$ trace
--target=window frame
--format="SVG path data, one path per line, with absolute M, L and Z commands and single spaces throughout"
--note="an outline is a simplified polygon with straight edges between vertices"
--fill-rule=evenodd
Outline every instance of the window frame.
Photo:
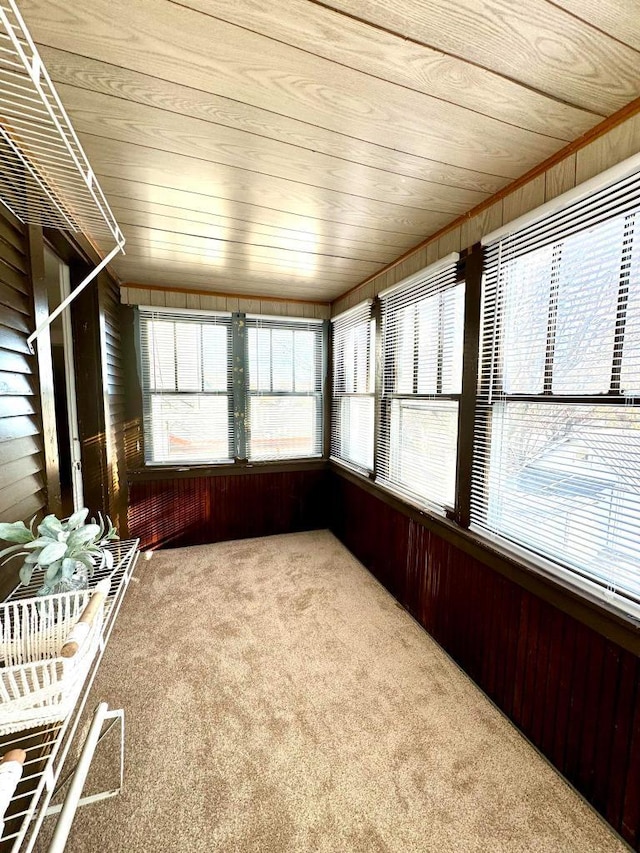
M 378 376 L 377 363 L 377 350 L 379 323 L 379 314 L 376 310 L 377 300 L 368 299 L 332 318 L 331 317 L 332 340 L 332 360 L 331 417 L 330 458 L 336 462 L 362 472 L 367 476 L 373 476 L 375 465 L 377 380 Z M 368 353 L 366 357 L 366 381 L 367 391 L 344 391 L 336 389 L 336 362 L 339 357 L 339 350 L 336 346 L 336 322 L 347 319 L 348 315 L 358 316 L 358 312 L 367 313 L 364 321 L 368 327 L 366 332 Z M 341 454 L 334 444 L 334 436 L 338 441 L 342 434 L 341 429 L 342 425 L 341 402 L 346 399 L 370 399 L 372 407 L 372 429 L 369 438 L 371 445 L 371 466 L 366 466 L 353 459 Z M 338 408 L 340 412 L 338 420 L 339 427 L 335 431 L 333 422 Z M 347 332 L 361 324 L 357 320 L 347 327 L 343 330 Z M 357 384 L 357 366 L 354 371 L 354 384 Z
M 328 321 L 273 315 L 248 315 L 243 312 L 226 312 L 139 305 L 134 308 L 136 359 L 141 402 L 141 453 L 145 470 L 180 470 L 226 468 L 230 466 L 254 467 L 287 466 L 327 460 L 325 432 L 325 412 L 327 373 Z M 161 396 L 226 396 L 228 400 L 229 426 L 229 459 L 153 459 L 152 422 L 150 400 L 154 392 L 144 378 L 153 372 L 145 361 L 148 356 L 142 330 L 143 322 L 156 319 L 179 322 L 181 316 L 197 324 L 199 318 L 220 317 L 228 319 L 227 344 L 227 391 L 160 391 Z M 317 401 L 316 409 L 317 413 L 316 434 L 319 439 L 320 453 L 316 455 L 292 456 L 273 458 L 252 458 L 247 455 L 249 425 L 248 420 L 249 400 L 253 393 L 248 387 L 249 361 L 246 321 L 258 317 L 274 327 L 279 325 L 290 326 L 299 320 L 301 325 L 312 323 L 318 327 L 320 359 L 319 385 L 314 392 L 282 392 L 283 396 L 314 396 Z
M 459 468 L 461 413 L 463 409 L 463 399 L 467 340 L 466 336 L 467 286 L 459 253 L 452 253 L 442 259 L 380 293 L 376 298 L 380 320 L 376 327 L 379 370 L 377 374 L 376 391 L 377 402 L 375 420 L 376 435 L 373 480 L 383 489 L 405 500 L 413 506 L 452 518 L 459 517 Z M 441 401 L 455 402 L 457 407 L 456 426 L 456 456 L 453 473 L 453 505 L 440 504 L 416 493 L 394 480 L 386 468 L 391 464 L 393 403 L 397 401 L 437 403 Z M 439 296 L 438 336 L 435 393 L 419 393 L 419 359 L 414 357 L 411 392 L 387 390 L 387 385 L 395 380 L 398 337 L 396 331 L 390 334 L 385 324 L 385 314 L 381 300 L 391 297 L 396 293 L 410 292 L 417 287 L 435 281 L 433 292 L 408 303 L 414 310 L 414 326 L 412 338 L 414 355 L 419 351 L 418 304 L 430 296 Z M 460 354 L 461 363 L 460 392 L 443 392 L 444 337 L 443 310 L 442 295 L 460 285 L 464 285 L 462 350 Z M 438 278 L 449 273 L 453 278 L 438 288 Z M 388 457 L 386 461 L 382 449 L 386 442 L 388 446 Z
M 614 589 L 602 578 L 580 566 L 568 551 L 556 554 L 545 553 L 507 529 L 499 530 L 495 522 L 491 524 L 491 488 L 492 426 L 498 406 L 522 403 L 538 404 L 545 408 L 604 406 L 640 409 L 640 397 L 622 393 L 620 384 L 627 315 L 631 252 L 634 226 L 636 242 L 640 233 L 640 201 L 634 210 L 614 208 L 610 215 L 596 220 L 596 225 L 624 215 L 624 225 L 617 268 L 617 294 L 615 302 L 615 331 L 611 343 L 609 388 L 599 393 L 553 393 L 559 286 L 559 271 L 553 267 L 559 261 L 563 243 L 568 237 L 587 231 L 591 224 L 587 218 L 581 226 L 557 231 L 557 240 L 550 239 L 541 244 L 550 248 L 552 259 L 548 281 L 547 318 L 543 384 L 540 393 L 505 393 L 502 373 L 504 362 L 504 340 L 500 334 L 499 327 L 504 318 L 504 284 L 499 277 L 499 262 L 487 260 L 491 252 L 499 251 L 499 239 L 484 238 L 482 253 L 483 287 L 482 311 L 484 315 L 479 357 L 487 359 L 487 352 L 492 353 L 492 362 L 488 370 L 478 365 L 476 423 L 480 420 L 480 428 L 474 427 L 474 444 L 483 446 L 481 457 L 474 449 L 470 501 L 480 501 L 486 512 L 485 523 L 472 520 L 470 528 L 473 533 L 497 546 L 507 554 L 526 563 L 532 563 L 549 575 L 583 594 L 594 597 L 600 605 L 612 605 L 627 618 L 640 618 L 640 598 L 621 584 Z M 488 312 L 485 305 L 486 279 L 491 276 L 495 277 L 490 285 L 492 304 Z M 566 206 L 559 209 L 558 216 L 571 215 L 572 205 L 569 201 Z M 551 216 L 533 220 L 544 229 L 548 221 L 553 222 L 553 211 Z M 477 517 L 481 511 L 473 513 Z

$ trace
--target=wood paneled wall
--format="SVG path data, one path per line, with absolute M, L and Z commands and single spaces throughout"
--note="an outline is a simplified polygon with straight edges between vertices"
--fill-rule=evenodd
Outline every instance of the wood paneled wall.
M 127 480 L 125 447 L 126 427 L 125 362 L 122 339 L 122 321 L 119 288 L 109 276 L 103 274 L 99 280 L 99 311 L 101 332 L 102 374 L 104 393 L 106 443 L 105 447 L 108 484 L 108 502 L 107 511 L 122 536 L 127 535 Z M 135 371 L 135 360 L 126 368 Z
M 26 339 L 33 327 L 34 319 L 32 284 L 29 273 L 28 243 L 24 227 L 7 212 L 0 211 L 0 519 L 4 521 L 28 520 L 46 506 L 46 484 L 38 382 L 36 374 L 36 357 L 30 354 Z M 6 593 L 15 581 L 14 573 L 4 568 L 0 573 L 0 597 Z
M 328 525 L 328 472 L 324 466 L 317 466 L 312 469 L 282 472 L 270 472 L 162 479 L 133 480 L 129 488 L 129 528 L 132 536 L 141 537 L 141 548 L 175 547 L 322 528 Z
M 637 657 L 442 539 L 424 526 L 344 477 L 331 473 L 332 530 L 505 713 L 634 848 L 640 850 L 640 662 Z

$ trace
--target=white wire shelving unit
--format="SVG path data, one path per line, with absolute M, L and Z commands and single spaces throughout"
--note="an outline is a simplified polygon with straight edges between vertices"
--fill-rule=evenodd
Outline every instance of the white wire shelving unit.
M 75 706 L 64 720 L 45 726 L 8 735 L 0 739 L 0 755 L 11 749 L 24 749 L 27 754 L 22 776 L 4 818 L 5 826 L 0 839 L 0 851 L 8 853 L 29 853 L 33 850 L 44 817 L 60 813 L 49 851 L 62 851 L 76 809 L 79 803 L 102 799 L 117 794 L 122 786 L 124 720 L 122 711 L 110 711 L 103 702 L 98 707 L 75 773 L 61 779 L 64 763 L 77 730 L 92 686 L 137 561 L 139 539 L 112 542 L 108 547 L 114 557 L 114 571 L 96 570 L 91 586 L 111 574 L 110 591 L 105 603 L 105 617 L 99 647 Z M 120 784 L 119 788 L 81 799 L 82 787 L 105 718 L 121 724 Z M 6 600 L 15 600 L 35 596 L 39 583 L 36 574 L 28 587 L 18 586 Z M 69 777 L 72 783 L 63 805 L 50 806 L 51 798 Z
M 124 248 L 125 240 L 17 6 L 15 0 L 0 0 L 0 199 L 23 222 L 85 235 L 92 242 L 111 247 L 97 268 L 70 294 L 72 299 Z M 43 328 L 69 304 L 66 300 L 49 317 Z M 41 331 L 40 327 L 30 338 L 30 343 Z

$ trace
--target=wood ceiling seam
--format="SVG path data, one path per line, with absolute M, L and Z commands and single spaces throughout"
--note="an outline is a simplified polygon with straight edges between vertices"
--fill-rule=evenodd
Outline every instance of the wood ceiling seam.
M 442 208 L 420 207 L 414 204 L 392 200 L 387 192 L 384 199 L 368 195 L 364 195 L 350 191 L 337 189 L 330 186 L 302 181 L 298 179 L 285 177 L 276 173 L 269 172 L 189 154 L 186 154 L 171 148 L 164 148 L 126 139 L 119 139 L 113 135 L 107 136 L 83 129 L 79 135 L 84 136 L 90 136 L 97 139 L 108 140 L 149 150 L 170 154 L 214 166 L 218 166 L 250 174 L 269 178 L 319 190 L 334 193 L 368 202 L 381 202 L 410 210 L 423 212 L 459 214 L 457 209 L 444 209 L 444 200 Z M 488 197 L 487 193 L 467 190 L 467 192 Z
M 292 248 L 253 242 L 212 237 L 213 238 L 205 238 L 216 244 L 269 249 L 276 251 L 287 252 L 298 254 L 304 253 L 313 257 L 329 258 L 338 260 L 355 261 L 377 265 L 384 262 L 379 259 L 369 259 L 331 253 L 318 252 L 311 249 Z M 175 251 L 182 252 L 186 244 L 169 243 L 165 245 L 175 246 Z M 199 236 L 186 232 L 179 232 L 191 237 Z M 131 224 L 119 219 L 120 225 L 131 225 Z M 159 229 L 154 226 L 148 226 L 148 230 L 164 230 Z M 206 252 L 206 246 L 202 246 L 203 252 Z M 199 248 L 192 244 L 191 248 Z M 133 241 L 128 241 L 129 246 Z M 134 227 L 145 227 L 143 226 L 131 226 Z M 177 233 L 172 231 L 166 233 Z
M 355 228 L 365 231 L 375 231 L 392 235 L 411 236 L 410 232 L 404 232 L 366 225 L 355 225 L 334 219 L 324 219 L 315 215 L 312 220 L 336 225 L 342 228 Z M 302 219 L 309 218 L 302 214 L 287 210 L 260 205 L 249 202 L 240 202 L 246 206 L 256 207 L 263 210 L 267 210 L 287 216 L 295 216 Z M 160 184 L 154 184 L 146 182 L 142 182 L 137 179 L 130 179 L 134 183 L 140 183 L 146 186 L 162 190 L 173 190 L 186 193 L 186 191 Z M 216 202 L 221 201 L 225 202 L 236 203 L 237 199 L 221 196 L 216 196 L 201 194 L 204 198 L 209 198 Z M 265 227 L 269 227 L 269 223 L 255 223 L 251 220 L 244 220 L 233 217 L 225 217 L 221 214 L 210 213 L 211 216 L 217 216 L 251 224 L 259 224 Z M 113 176 L 106 173 L 95 173 L 100 177 L 107 180 L 129 180 L 120 176 Z M 189 212 L 207 215 L 205 211 L 201 211 L 191 208 L 177 208 Z M 212 224 L 202 220 L 186 220 L 207 225 Z M 297 231 L 301 233 L 308 234 L 302 229 L 284 229 Z M 418 232 L 412 236 L 419 236 Z M 168 215 L 158 214 L 162 216 Z
M 403 231 L 394 230 L 378 225 L 355 224 L 336 219 L 330 219 L 314 214 L 313 221 L 324 222 L 346 228 L 356 228 L 364 230 L 378 231 L 391 234 L 401 233 L 406 235 L 419 237 L 421 232 Z M 288 216 L 296 216 L 302 218 L 308 218 L 303 214 L 290 210 L 255 204 L 251 202 L 240 201 L 244 205 L 266 209 Z M 181 192 L 193 192 L 177 187 L 169 187 L 163 184 L 154 184 L 135 178 L 133 182 L 160 189 L 174 190 Z M 103 179 L 124 180 L 120 174 L 112 175 L 98 169 L 94 172 L 98 178 Z M 239 199 L 222 196 L 200 195 L 231 203 L 238 203 Z
M 166 215 L 158 212 L 142 211 L 117 204 L 113 204 L 111 209 L 119 211 L 118 220 L 126 218 L 127 214 L 136 213 L 145 214 L 149 216 L 165 218 L 172 218 L 179 222 L 184 222 L 186 228 L 188 223 L 205 225 L 207 227 L 226 227 L 184 217 Z M 192 236 L 202 241 L 220 239 L 213 236 L 200 234 L 192 234 L 186 231 L 180 231 L 175 228 L 162 228 L 153 223 L 148 223 L 127 222 L 128 228 L 152 231 L 161 231 L 168 234 L 184 234 Z M 350 240 L 342 240 L 338 238 L 321 237 L 321 235 L 314 235 L 314 239 L 317 245 L 321 246 L 325 243 L 335 245 L 351 243 L 360 245 L 354 247 L 354 251 L 362 252 L 367 251 L 367 247 L 374 247 L 379 251 L 383 251 L 383 245 L 379 243 Z M 262 237 L 291 242 L 299 241 L 304 245 L 309 242 L 309 235 L 305 232 L 297 232 L 305 236 L 297 237 L 292 237 L 285 234 L 277 235 L 261 232 L 250 232 L 256 237 Z M 386 251 L 397 254 L 397 246 L 389 244 Z M 129 230 L 127 234 L 127 242 L 136 239 Z M 184 245 L 179 241 L 171 241 L 169 245 Z M 161 238 L 150 238 L 159 242 L 168 242 Z M 253 245 L 250 239 L 243 242 L 247 245 Z M 242 231 L 238 228 L 230 228 L 231 231 Z M 369 258 L 361 258 L 361 260 L 377 260 Z
M 431 0 L 428 6 L 421 0 L 405 0 L 402 5 L 383 3 L 378 0 L 332 0 L 324 5 L 351 16 L 357 8 L 360 19 L 366 13 L 375 18 L 374 24 L 388 27 L 393 31 L 421 41 L 418 34 L 424 30 L 430 34 L 436 30 L 440 41 L 434 48 L 447 53 L 464 46 L 466 61 L 483 66 L 488 60 L 494 73 L 506 74 L 517 63 L 520 76 L 516 83 L 531 86 L 536 76 L 544 82 L 543 94 L 554 97 L 572 87 L 570 106 L 590 109 L 594 99 L 600 103 L 605 116 L 616 111 L 638 95 L 637 59 L 634 50 L 614 42 L 608 35 L 588 26 L 579 26 L 574 18 L 543 0 L 529 0 L 525 3 L 515 3 L 511 0 Z M 474 38 L 464 40 L 459 36 L 474 26 Z
M 449 213 L 456 216 L 456 211 L 419 207 L 394 201 L 390 199 L 383 200 L 367 196 L 363 196 L 352 192 L 343 191 L 293 179 L 285 178 L 279 175 L 224 163 L 149 145 L 135 142 L 115 139 L 111 136 L 105 136 L 84 130 L 81 134 L 83 138 L 89 136 L 95 139 L 113 141 L 125 145 L 195 161 L 201 163 L 206 163 L 213 166 L 220 166 L 227 169 L 268 178 L 275 180 L 307 187 L 340 196 L 357 199 L 367 202 L 382 203 L 405 210 L 423 213 Z M 98 174 L 96 169 L 94 174 Z
M 462 107 L 405 90 L 400 104 L 394 84 L 368 78 L 364 73 L 339 68 L 330 61 L 307 57 L 301 69 L 301 52 L 294 48 L 279 49 L 277 58 L 265 49 L 270 40 L 213 20 L 168 3 L 131 4 L 127 13 L 128 29 L 114 36 L 106 0 L 102 0 L 89 11 L 74 7 L 71 17 L 65 7 L 65 27 L 72 21 L 99 58 L 130 57 L 123 64 L 145 71 L 149 62 L 157 69 L 161 51 L 163 74 L 170 71 L 176 82 L 195 76 L 214 92 L 231 95 L 256 106 L 268 106 L 289 117 L 308 119 L 325 128 L 335 130 L 351 123 L 353 137 L 364 141 L 386 135 L 391 146 L 410 153 L 438 155 L 441 150 L 448 151 L 447 162 L 515 178 L 521 171 L 551 152 L 551 140 L 538 133 L 512 128 L 493 118 L 472 114 Z M 60 34 L 60 20 L 55 22 L 59 42 L 69 48 L 69 33 Z M 165 11 L 155 16 L 152 30 L 143 16 L 161 8 Z M 186 43 L 175 38 L 175 27 L 180 27 Z M 216 38 L 217 50 L 212 51 L 209 38 Z M 55 13 L 61 1 L 48 3 Z M 430 140 L 432 152 L 425 151 L 425 143 Z M 131 42 L 138 44 L 138 50 L 129 50 Z M 43 17 L 53 24 L 50 14 Z M 199 21 L 211 21 L 203 27 Z
M 118 69 L 129 74 L 144 77 L 177 87 L 183 88 L 246 108 L 252 111 L 263 112 L 281 119 L 331 135 L 342 138 L 384 151 L 400 154 L 404 157 L 422 161 L 426 164 L 430 164 L 458 170 L 473 175 L 504 179 L 505 176 L 485 171 L 474 170 L 426 157 L 410 152 L 404 152 L 376 141 L 365 140 L 342 132 L 333 128 L 329 129 L 322 126 L 270 110 L 265 107 L 257 107 L 249 103 L 182 83 L 177 83 L 167 78 L 152 75 L 102 60 L 95 60 L 91 57 L 62 49 L 54 46 L 48 46 L 52 50 Z M 416 174 L 389 169 L 359 160 L 341 156 L 333 152 L 322 151 L 325 155 L 356 165 L 362 165 L 400 177 L 415 178 Z M 484 192 L 490 191 L 449 181 L 439 181 L 432 177 L 426 179 L 431 183 L 463 190 L 472 189 Z M 279 141 L 280 137 L 260 134 L 222 122 L 209 122 L 226 128 L 242 130 L 242 132 L 273 141 Z M 53 77 L 56 82 L 92 93 L 93 89 Z M 111 96 L 135 104 L 139 103 L 159 109 L 155 104 L 123 97 L 119 95 Z M 288 142 L 292 146 L 311 152 L 319 149 Z M 189 114 L 193 118 L 209 121 L 206 117 Z M 166 111 L 179 116 L 183 114 L 173 110 Z M 102 91 L 101 94 L 110 95 L 111 93 Z M 600 117 L 595 112 L 594 117 Z
M 543 133 L 502 119 L 481 110 L 462 105 L 457 102 L 389 79 L 335 59 L 329 59 L 321 54 L 255 29 L 241 25 L 234 21 L 209 13 L 177 0 L 167 0 L 173 5 L 196 12 L 214 20 L 220 21 L 248 32 L 322 60 L 331 62 L 336 65 L 408 91 L 464 109 L 471 113 L 496 120 L 503 124 L 522 130 L 528 130 L 561 142 L 569 141 L 564 137 Z M 576 105 L 536 89 L 506 75 L 498 73 L 487 67 L 423 43 L 411 38 L 405 37 L 384 28 L 377 27 L 369 22 L 354 16 L 347 16 L 352 20 L 381 31 L 399 39 L 450 57 L 464 64 L 468 64 L 493 74 L 556 102 L 571 107 Z M 335 13 L 344 14 L 322 3 L 313 3 Z M 604 117 L 604 115 L 588 109 L 596 117 Z
M 591 21 L 579 15 L 571 9 L 558 3 L 553 0 L 545 0 L 549 5 L 553 6 L 560 11 L 571 16 L 576 20 L 607 37 L 615 41 L 619 44 L 636 52 L 640 55 L 640 48 L 620 38 L 613 33 L 595 24 Z

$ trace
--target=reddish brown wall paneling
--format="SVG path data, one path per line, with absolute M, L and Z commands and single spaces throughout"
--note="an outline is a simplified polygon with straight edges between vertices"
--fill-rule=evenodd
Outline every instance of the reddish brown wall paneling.
M 345 545 L 355 554 L 442 646 L 631 845 L 640 850 L 640 694 L 638 690 L 639 658 L 450 544 L 419 523 L 343 477 L 332 474 L 332 529 Z
M 152 548 L 165 546 L 174 547 L 322 528 L 327 526 L 327 472 L 323 467 L 312 470 L 223 475 L 219 476 L 139 480 L 131 483 L 129 489 L 129 521 L 130 535 L 141 538 L 141 548 Z

